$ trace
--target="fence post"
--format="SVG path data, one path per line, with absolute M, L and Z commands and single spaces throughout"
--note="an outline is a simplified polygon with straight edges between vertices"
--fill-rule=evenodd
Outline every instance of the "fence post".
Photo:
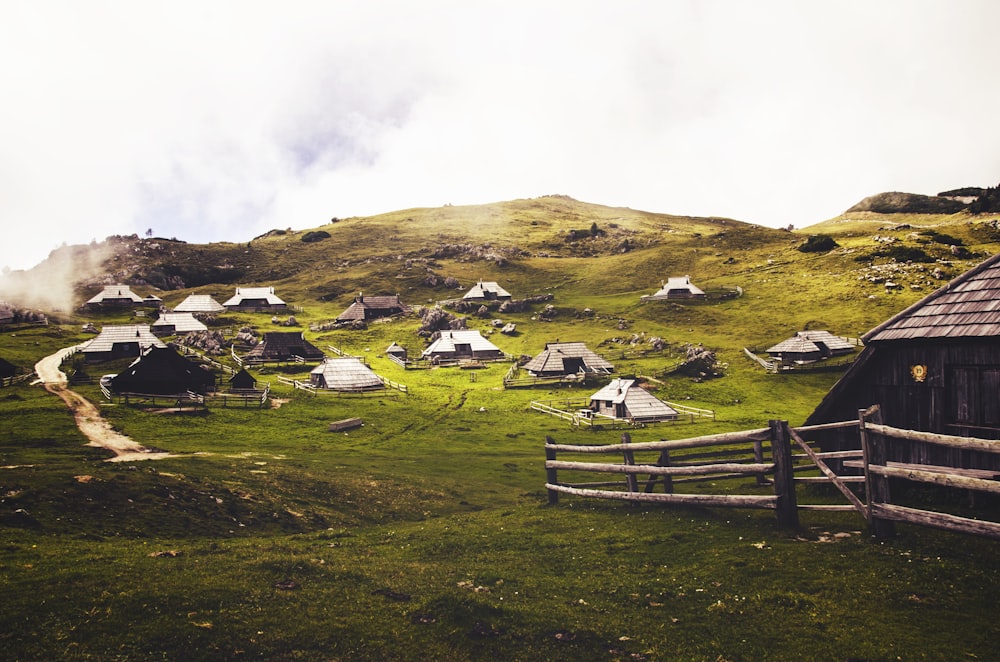
M 545 452 L 547 461 L 556 460 L 556 451 L 552 446 L 556 443 L 550 436 L 546 436 L 546 443 Z M 553 485 L 558 484 L 557 469 L 546 467 L 546 480 L 548 484 Z M 548 504 L 553 505 L 558 504 L 559 498 L 559 492 L 548 488 Z
M 656 466 L 669 467 L 670 463 L 670 454 L 668 449 L 663 449 L 660 454 Z M 663 477 L 665 493 L 669 495 L 673 493 L 672 475 L 666 474 Z M 655 485 L 658 479 L 657 475 L 651 475 L 647 481 L 644 492 L 651 493 L 654 491 Z
M 869 470 L 870 465 L 886 466 L 886 439 L 881 435 L 868 433 L 866 426 L 867 421 L 877 424 L 882 424 L 882 414 L 879 406 L 875 405 L 867 410 L 859 410 L 859 432 L 863 455 L 863 461 L 868 508 L 868 520 L 870 532 L 878 539 L 887 539 L 895 536 L 895 522 L 875 517 L 872 511 L 873 505 L 891 502 L 889 490 L 889 480 L 887 476 L 873 473 Z
M 774 476 L 774 488 L 777 499 L 776 514 L 780 526 L 791 528 L 798 528 L 799 524 L 795 489 L 790 440 L 786 421 L 769 420 L 773 461 L 775 465 Z
M 753 443 L 755 462 L 762 464 L 764 463 L 763 442 L 759 439 L 755 439 Z M 770 483 L 762 471 L 761 473 L 756 474 L 756 485 L 767 485 Z
M 626 473 L 626 485 L 629 492 L 632 493 L 638 492 L 637 476 L 633 473 Z M 629 449 L 624 449 L 623 452 L 624 464 L 628 466 L 635 466 L 634 453 Z M 631 436 L 626 432 L 621 435 L 621 443 L 627 445 L 631 443 Z

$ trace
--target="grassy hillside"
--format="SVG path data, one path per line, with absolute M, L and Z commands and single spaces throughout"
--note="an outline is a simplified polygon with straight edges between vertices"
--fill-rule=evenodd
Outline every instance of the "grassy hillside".
M 153 462 L 107 463 L 107 452 L 88 447 L 59 399 L 29 385 L 0 390 L 0 574 L 7 597 L 0 607 L 0 638 L 10 659 L 442 659 L 691 660 L 991 658 L 999 631 L 992 614 L 999 582 L 993 542 L 904 527 L 891 543 L 874 543 L 853 514 L 809 513 L 799 531 L 780 530 L 768 512 L 594 504 L 568 498 L 556 507 L 546 506 L 543 440 L 609 444 L 621 430 L 585 431 L 529 410 L 529 401 L 587 396 L 587 389 L 502 390 L 506 363 L 475 370 L 404 370 L 382 354 L 391 341 L 421 352 L 419 308 L 461 295 L 476 279 L 497 280 L 517 298 L 551 293 L 555 316 L 543 320 L 541 303 L 515 314 L 468 315 L 468 326 L 491 334 L 493 318 L 517 324 L 517 334 L 489 336 L 507 353 L 532 356 L 553 340 L 584 340 L 627 374 L 644 374 L 662 399 L 714 410 L 717 420 L 666 424 L 630 431 L 635 442 L 761 427 L 774 417 L 800 424 L 839 376 L 836 371 L 769 375 L 743 356 L 743 347 L 763 349 L 806 327 L 856 337 L 1000 248 L 995 224 L 981 217 L 854 213 L 793 233 L 723 219 L 699 219 L 596 206 L 557 196 L 478 206 L 407 210 L 369 218 L 344 219 L 306 231 L 273 231 L 246 244 L 195 245 L 161 239 L 116 238 L 101 279 L 126 281 L 174 306 L 194 291 L 226 299 L 237 285 L 270 285 L 296 309 L 297 328 L 321 349 L 331 345 L 366 358 L 376 372 L 408 386 L 411 393 L 377 397 L 315 396 L 281 385 L 276 376 L 304 377 L 301 366 L 270 367 L 257 375 L 274 387 L 274 409 L 212 408 L 203 416 L 159 415 L 104 401 L 101 411 L 117 430 L 177 456 Z M 89 337 L 79 325 L 133 321 L 129 314 L 62 313 L 64 324 L 12 329 L 0 334 L 0 356 L 22 365 Z M 358 292 L 399 295 L 419 309 L 409 316 L 356 329 L 311 330 L 340 314 Z M 742 296 L 699 303 L 641 302 L 667 277 L 687 274 L 706 291 L 742 288 Z M 723 377 L 699 380 L 665 372 L 689 343 L 715 350 Z M 216 329 L 288 330 L 264 314 L 221 315 Z M 823 254 L 796 250 L 814 234 L 829 234 L 838 246 Z M 366 425 L 346 433 L 327 433 L 327 422 L 358 415 Z M 100 403 L 97 386 L 81 385 L 79 391 Z M 97 291 L 91 280 L 78 285 L 81 297 Z M 663 352 L 649 348 L 653 336 L 668 342 Z M 119 368 L 108 365 L 85 369 L 96 376 Z

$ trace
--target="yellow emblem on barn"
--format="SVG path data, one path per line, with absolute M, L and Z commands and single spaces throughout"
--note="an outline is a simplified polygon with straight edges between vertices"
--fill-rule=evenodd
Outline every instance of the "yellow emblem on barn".
M 927 374 L 927 366 L 920 364 L 915 365 L 911 366 L 911 374 L 913 378 L 916 382 L 924 382 L 926 378 Z

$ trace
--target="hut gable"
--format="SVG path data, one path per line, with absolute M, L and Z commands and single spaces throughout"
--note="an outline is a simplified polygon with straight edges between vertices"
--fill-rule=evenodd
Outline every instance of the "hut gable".
M 173 309 L 174 313 L 179 313 L 183 312 L 195 314 L 216 314 L 224 312 L 227 309 L 210 295 L 205 295 L 191 294 Z
M 214 390 L 215 377 L 212 372 L 182 356 L 173 348 L 151 346 L 125 370 L 111 380 L 110 389 L 117 393 L 134 393 L 164 395 L 180 394 L 190 391 L 204 393 Z
M 372 296 L 366 296 L 362 293 L 357 296 L 352 304 L 337 318 L 337 322 L 367 321 L 404 314 L 409 311 L 409 307 L 402 303 L 398 295 Z
M 433 359 L 481 359 L 490 360 L 502 358 L 504 354 L 502 350 L 480 334 L 479 330 L 448 330 L 438 332 L 437 336 L 429 346 L 422 353 L 422 358 Z
M 194 317 L 192 313 L 178 313 L 164 313 L 153 323 L 151 328 L 154 334 L 163 335 L 185 334 L 194 332 L 207 331 L 207 326 Z
M 299 357 L 308 361 L 318 361 L 324 358 L 323 352 L 306 340 L 302 332 L 265 332 L 260 343 L 251 349 L 246 356 L 247 361 L 289 361 Z
M 322 363 L 311 371 L 310 378 L 310 383 L 318 388 L 339 391 L 362 391 L 384 389 L 384 381 L 357 357 L 326 358 Z
M 512 295 L 496 282 L 490 281 L 478 281 L 462 298 L 468 301 L 508 301 L 512 299 Z
M 241 368 L 238 372 L 233 375 L 229 380 L 230 389 L 235 392 L 244 391 L 250 391 L 256 389 L 256 379 L 245 368 Z
M 707 297 L 705 292 L 691 283 L 689 275 L 681 277 L 668 277 L 667 281 L 661 284 L 661 289 L 654 294 L 642 297 L 643 300 L 687 299 L 698 299 Z
M 237 287 L 235 295 L 222 304 L 227 310 L 250 311 L 275 311 L 287 309 L 287 304 L 275 294 L 273 287 Z
M 582 372 L 587 373 L 609 374 L 614 371 L 614 366 L 609 362 L 591 350 L 582 342 L 548 343 L 543 351 L 523 366 L 533 375 L 541 377 L 569 375 Z
M 877 404 L 881 406 L 884 423 L 897 427 L 946 434 L 1000 438 L 1000 404 L 996 398 L 1000 388 L 1000 254 L 977 266 L 875 328 L 863 337 L 866 346 L 852 366 L 834 386 L 807 420 L 807 425 L 856 419 L 858 410 Z M 892 459 L 906 462 L 922 460 L 920 444 L 905 445 L 897 444 Z M 926 456 L 939 464 L 957 461 L 946 449 L 941 455 Z
M 87 361 L 101 361 L 130 356 L 138 357 L 146 348 L 153 346 L 162 348 L 167 346 L 153 334 L 149 325 L 110 325 L 102 328 L 101 332 L 94 338 L 81 350 Z
M 590 409 L 597 413 L 618 418 L 632 420 L 636 422 L 652 422 L 674 420 L 678 417 L 678 412 L 638 385 L 634 379 L 615 379 L 590 397 Z
M 101 291 L 86 302 L 85 305 L 90 308 L 123 308 L 143 305 L 144 299 L 137 294 L 131 291 L 130 286 L 122 284 L 116 284 L 114 285 L 106 285 Z

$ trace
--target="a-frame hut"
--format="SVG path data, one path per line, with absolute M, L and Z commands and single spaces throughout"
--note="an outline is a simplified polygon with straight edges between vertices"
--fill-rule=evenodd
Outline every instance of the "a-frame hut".
M 689 276 L 681 277 L 668 277 L 667 281 L 661 284 L 661 289 L 654 294 L 641 297 L 644 301 L 650 301 L 674 299 L 702 299 L 706 298 L 706 293 L 692 283 Z
M 215 376 L 210 370 L 186 358 L 170 347 L 150 347 L 125 370 L 113 378 L 110 383 L 110 391 L 117 393 L 133 393 L 159 395 L 171 395 L 185 393 L 189 391 L 205 394 L 214 390 Z
M 837 356 L 847 355 L 854 351 L 854 345 L 846 339 L 834 335 L 824 330 L 807 330 L 798 332 L 793 336 L 765 350 L 770 357 L 787 364 L 805 364 Z
M 557 377 L 582 374 L 611 374 L 615 366 L 591 350 L 582 342 L 556 342 L 546 344 L 545 349 L 525 364 L 523 368 L 535 377 Z
M 408 356 L 408 352 L 406 349 L 395 342 L 393 342 L 385 351 L 387 357 L 395 359 L 396 361 L 405 363 Z
M 400 300 L 399 295 L 388 295 L 366 296 L 362 292 L 355 299 L 349 307 L 337 317 L 337 322 L 364 322 L 405 314 L 411 309 Z
M 256 389 L 256 378 L 243 367 L 229 379 L 229 389 L 234 392 L 248 391 L 252 391 Z
M 422 353 L 423 358 L 433 360 L 462 360 L 466 359 L 485 360 L 496 360 L 504 357 L 503 351 L 486 338 L 477 330 L 446 330 L 436 333 L 437 337 L 433 341 Z
M 492 281 L 484 281 L 480 280 L 463 296 L 463 300 L 473 302 L 498 301 L 510 301 L 513 296 L 496 282 Z
M 880 404 L 884 423 L 894 427 L 953 435 L 1000 439 L 1000 255 L 996 255 L 960 276 L 864 335 L 865 348 L 806 421 L 806 425 L 856 420 L 859 410 Z M 893 440 L 889 447 L 891 461 L 942 464 L 973 461 L 971 456 L 911 442 L 903 443 Z M 824 451 L 858 447 L 856 429 L 853 435 L 827 433 L 821 441 Z M 996 455 L 974 458 L 983 468 L 998 469 Z
M 109 325 L 103 327 L 100 333 L 83 347 L 81 351 L 87 362 L 97 362 L 126 357 L 137 357 L 141 355 L 142 351 L 151 346 L 160 347 L 167 347 L 164 343 L 152 333 L 149 325 Z
M 679 415 L 677 411 L 641 387 L 633 379 L 615 379 L 590 397 L 590 409 L 596 413 L 620 419 L 624 419 L 637 423 L 646 423 L 675 420 Z
M 302 332 L 267 332 L 263 334 L 262 340 L 247 353 L 246 360 L 253 362 L 276 362 L 293 360 L 300 358 L 306 361 L 321 361 L 325 356 L 322 351 L 306 340 Z
M 184 312 L 196 315 L 213 315 L 225 312 L 227 309 L 210 295 L 191 294 L 181 303 L 174 307 L 173 312 L 178 313 Z
M 121 284 L 114 285 L 107 285 L 103 287 L 102 291 L 90 298 L 85 304 L 87 308 L 100 310 L 108 308 L 112 309 L 137 307 L 144 305 L 144 298 L 132 291 L 129 285 Z
M 234 296 L 229 299 L 222 304 L 227 310 L 238 312 L 274 312 L 287 310 L 287 303 L 276 295 L 273 287 L 237 287 Z
M 318 388 L 346 392 L 358 392 L 385 389 L 383 380 L 357 357 L 338 357 L 326 359 L 310 373 L 310 383 Z

